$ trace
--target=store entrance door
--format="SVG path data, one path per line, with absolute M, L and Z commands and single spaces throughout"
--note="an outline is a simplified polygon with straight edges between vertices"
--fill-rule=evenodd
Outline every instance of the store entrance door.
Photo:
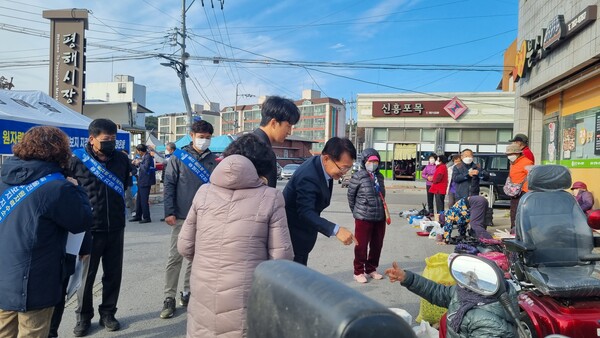
M 394 143 L 393 160 L 393 166 L 394 180 L 403 180 L 414 181 L 417 167 L 417 144 Z

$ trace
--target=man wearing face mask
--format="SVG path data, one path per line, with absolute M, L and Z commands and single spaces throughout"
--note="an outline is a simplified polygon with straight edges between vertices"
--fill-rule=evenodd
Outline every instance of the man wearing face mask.
M 452 175 L 452 180 L 455 184 L 455 195 L 456 201 L 466 197 L 479 195 L 480 190 L 479 185 L 480 179 L 487 175 L 480 167 L 478 164 L 474 163 L 473 151 L 470 149 L 464 149 L 461 154 L 462 161 L 455 166 Z
M 84 278 L 83 295 L 80 306 L 76 311 L 77 317 L 77 324 L 74 330 L 74 335 L 80 337 L 88 334 L 94 313 L 92 292 L 98 268 L 101 260 L 103 266 L 102 289 L 102 301 L 98 309 L 100 316 L 100 325 L 105 326 L 108 331 L 115 331 L 120 329 L 120 325 L 114 316 L 117 310 L 117 303 L 119 295 L 122 273 L 123 251 L 125 219 L 125 207 L 124 194 L 131 170 L 129 158 L 120 151 L 115 151 L 117 130 L 116 124 L 109 119 L 96 119 L 89 124 L 89 141 L 84 149 L 76 149 L 73 156 L 70 160 L 67 176 L 74 178 L 87 193 L 93 210 L 93 223 L 91 229 L 93 240 L 88 273 Z
M 181 149 L 173 149 L 171 156 L 166 164 L 164 179 L 164 199 L 165 221 L 172 229 L 169 252 L 166 267 L 164 292 L 165 298 L 160 316 L 163 320 L 174 316 L 176 306 L 175 301 L 183 258 L 177 250 L 178 235 L 191 207 L 195 195 L 200 186 L 207 182 L 210 175 L 218 163 L 217 156 L 209 150 L 210 143 L 214 129 L 212 125 L 206 121 L 201 120 L 193 123 L 190 135 L 192 142 Z M 179 302 L 180 306 L 187 306 L 190 295 L 190 280 L 191 262 L 186 260 L 186 271 L 183 286 Z
M 138 191 L 136 201 L 136 216 L 128 221 L 130 222 L 149 223 L 151 222 L 149 206 L 149 196 L 152 185 L 156 184 L 156 174 L 154 160 L 149 151 L 148 147 L 143 144 L 136 145 L 136 152 L 141 158 L 134 160 L 133 164 L 138 168 L 138 179 L 137 183 L 138 187 Z

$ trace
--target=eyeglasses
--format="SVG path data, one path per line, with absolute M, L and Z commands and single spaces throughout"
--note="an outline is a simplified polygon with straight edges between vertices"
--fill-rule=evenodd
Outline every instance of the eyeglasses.
M 342 168 L 338 166 L 338 165 L 333 159 L 332 161 L 335 165 L 341 172 L 341 173 L 345 173 L 344 174 L 348 172 L 351 168 L 351 167 Z

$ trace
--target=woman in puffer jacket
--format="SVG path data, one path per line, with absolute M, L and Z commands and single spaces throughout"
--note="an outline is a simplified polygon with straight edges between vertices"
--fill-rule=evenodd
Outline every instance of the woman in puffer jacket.
M 354 272 L 354 279 L 359 283 L 367 283 L 367 277 L 380 280 L 384 277 L 377 271 L 386 228 L 386 217 L 384 203 L 385 194 L 384 177 L 379 171 L 380 154 L 374 149 L 368 148 L 363 151 L 361 167 L 351 178 L 347 194 L 349 205 L 355 219 L 355 233 L 358 243 L 355 247 Z
M 497 299 L 481 296 L 467 289 L 456 285 L 450 286 L 439 284 L 412 272 L 401 269 L 394 261 L 393 267 L 386 270 L 385 274 L 389 277 L 390 282 L 399 282 L 409 290 L 433 304 L 438 306 L 447 308 L 446 337 L 451 338 L 518 338 L 517 329 L 511 322 L 510 316 L 504 309 Z M 507 282 L 508 293 L 514 308 L 518 309 L 517 295 L 513 287 Z
M 268 186 L 265 177 L 272 165 L 267 154 L 271 150 L 253 134 L 247 134 L 234 141 L 224 152 L 224 158 L 213 171 L 209 184 L 202 185 L 194 197 L 192 206 L 180 232 L 177 245 L 179 254 L 192 261 L 190 282 L 191 296 L 188 306 L 187 338 L 228 337 L 244 337 L 246 330 L 246 307 L 255 268 L 263 261 L 274 259 L 293 259 L 293 253 L 282 192 Z

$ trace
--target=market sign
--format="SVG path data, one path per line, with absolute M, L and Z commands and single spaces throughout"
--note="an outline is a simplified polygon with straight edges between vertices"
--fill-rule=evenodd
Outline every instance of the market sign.
M 83 113 L 85 70 L 85 50 L 86 44 L 85 35 L 85 31 L 88 27 L 87 19 L 88 15 L 87 10 L 81 9 L 70 9 L 66 10 L 47 10 L 43 11 L 43 17 L 51 20 L 50 58 L 49 95 L 59 102 L 80 113 Z
M 515 60 L 515 68 L 513 71 L 513 78 L 516 83 L 520 78 L 527 77 L 528 72 L 560 44 L 574 36 L 585 27 L 597 19 L 597 5 L 591 5 L 586 8 L 565 24 L 563 15 L 557 15 L 549 22 L 547 28 L 542 29 L 541 35 L 531 39 L 522 41 L 521 45 L 517 53 Z
M 462 114 L 468 110 L 468 107 L 455 96 L 452 100 L 436 101 L 406 101 L 402 100 L 396 101 L 374 101 L 372 105 L 372 117 L 392 117 L 396 116 L 403 117 L 451 117 L 455 119 L 459 118 Z
M 594 154 L 596 155 L 600 155 L 600 112 L 597 112 L 595 118 L 595 135 L 594 142 L 595 148 Z

